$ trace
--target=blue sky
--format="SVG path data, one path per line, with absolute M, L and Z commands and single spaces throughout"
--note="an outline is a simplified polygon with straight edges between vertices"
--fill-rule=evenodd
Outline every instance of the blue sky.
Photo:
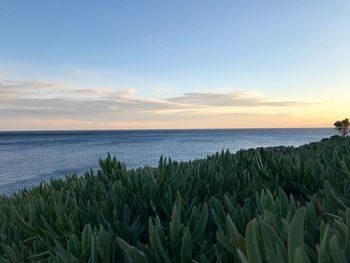
M 3 0 L 0 4 L 0 90 L 7 95 L 0 99 L 0 129 L 25 129 L 164 128 L 178 128 L 327 126 L 335 118 L 340 118 L 349 113 L 348 102 L 344 97 L 349 96 L 350 50 L 350 1 L 77 1 L 31 1 Z M 88 117 L 80 103 L 92 100 L 99 105 L 103 100 L 107 102 L 103 113 L 91 112 Z M 61 101 L 51 109 L 47 108 L 48 100 Z M 246 100 L 264 102 L 255 104 L 239 103 Z M 64 111 L 67 106 L 75 103 L 68 114 Z M 266 102 L 281 102 L 278 107 Z M 138 107 L 128 107 L 137 101 Z M 41 89 L 50 86 L 50 91 Z M 222 101 L 225 96 L 232 99 Z M 183 116 L 179 121 L 179 111 Z

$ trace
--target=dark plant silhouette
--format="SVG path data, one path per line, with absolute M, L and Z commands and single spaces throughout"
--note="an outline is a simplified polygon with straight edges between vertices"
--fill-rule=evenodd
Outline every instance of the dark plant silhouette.
M 344 118 L 346 119 L 339 121 L 339 120 L 334 123 L 335 129 L 340 133 L 343 138 L 348 134 L 350 130 L 349 131 L 350 127 L 350 123 L 348 118 Z

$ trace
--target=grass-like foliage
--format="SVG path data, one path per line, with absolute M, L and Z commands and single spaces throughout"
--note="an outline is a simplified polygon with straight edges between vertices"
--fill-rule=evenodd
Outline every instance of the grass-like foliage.
M 202 160 L 186 162 L 176 162 L 161 157 L 157 168 L 147 167 L 128 171 L 124 164 L 111 157 L 100 161 L 100 170 L 95 173 L 91 171 L 81 177 L 74 175 L 44 183 L 31 190 L 23 190 L 11 197 L 3 197 L 0 201 L 0 262 L 140 262 L 144 263 L 197 262 L 281 262 L 297 263 L 310 262 L 350 262 L 350 138 L 334 138 L 296 148 L 288 147 L 259 148 L 239 151 L 235 154 L 221 152 Z

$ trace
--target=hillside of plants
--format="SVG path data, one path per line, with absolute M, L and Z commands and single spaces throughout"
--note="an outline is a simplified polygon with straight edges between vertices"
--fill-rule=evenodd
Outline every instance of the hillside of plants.
M 335 137 L 299 147 L 277 147 L 242 150 L 234 154 L 224 151 L 200 160 L 178 162 L 165 158 L 160 158 L 158 167 L 146 167 L 130 170 L 122 163 L 110 156 L 100 162 L 100 170 L 87 172 L 84 176 L 70 175 L 63 179 L 53 179 L 30 190 L 22 190 L 12 196 L 0 198 L 0 262 L 120 262 L 161 263 L 254 262 L 301 263 L 305 262 L 334 263 L 350 262 L 350 138 Z

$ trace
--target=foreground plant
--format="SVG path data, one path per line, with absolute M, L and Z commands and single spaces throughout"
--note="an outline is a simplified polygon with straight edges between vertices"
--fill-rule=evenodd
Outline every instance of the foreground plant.
M 340 140 L 335 138 L 295 148 L 289 147 L 262 148 L 240 151 L 233 155 L 227 151 L 210 156 L 206 159 L 187 162 L 177 162 L 161 157 L 157 169 L 149 167 L 127 170 L 124 164 L 109 156 L 100 162 L 100 170 L 96 173 L 91 171 L 80 177 L 73 175 L 43 183 L 31 190 L 23 190 L 10 197 L 3 197 L 0 201 L 0 262 L 198 262 L 284 262 L 288 263 L 307 262 L 349 262 L 350 255 L 350 139 Z

